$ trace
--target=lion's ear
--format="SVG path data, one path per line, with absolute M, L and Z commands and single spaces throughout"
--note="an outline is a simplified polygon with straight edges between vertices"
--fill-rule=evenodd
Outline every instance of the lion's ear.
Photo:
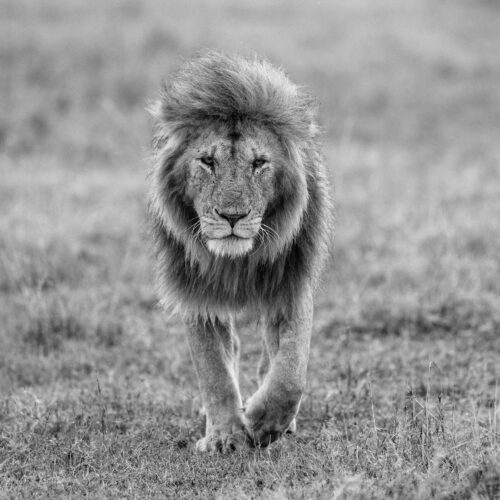
M 159 99 L 154 101 L 150 101 L 146 107 L 146 110 L 150 115 L 153 119 L 155 127 L 160 128 L 166 133 L 170 132 L 177 127 L 177 121 L 168 119 L 165 115 L 164 104 L 162 97 Z
M 317 105 L 311 105 L 307 111 L 307 117 L 309 124 L 308 131 L 310 138 L 314 139 L 320 134 L 320 129 L 317 120 L 318 113 L 318 109 Z
M 161 99 L 159 99 L 154 101 L 150 101 L 146 107 L 146 111 L 152 116 L 155 121 L 155 123 L 158 123 L 162 121 L 162 103 Z
M 154 129 L 153 140 L 153 146 L 157 153 L 170 154 L 174 153 L 182 145 L 185 140 L 185 130 L 181 127 L 176 126 L 176 123 L 166 120 L 164 115 L 162 99 L 150 102 L 146 108 L 147 112 L 151 115 L 154 121 L 153 125 Z

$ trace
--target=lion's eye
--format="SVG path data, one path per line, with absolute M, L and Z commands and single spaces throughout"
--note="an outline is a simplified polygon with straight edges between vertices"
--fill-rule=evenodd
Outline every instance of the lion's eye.
M 201 163 L 213 171 L 214 169 L 215 161 L 214 163 L 214 158 L 210 156 L 204 156 L 200 158 Z
M 267 160 L 263 158 L 259 158 L 254 160 L 252 166 L 253 164 L 253 169 L 255 170 L 262 167 L 263 165 L 267 163 Z

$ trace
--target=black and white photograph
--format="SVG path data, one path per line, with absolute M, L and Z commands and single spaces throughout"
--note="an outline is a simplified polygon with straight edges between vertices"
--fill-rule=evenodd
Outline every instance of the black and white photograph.
M 192 0 L 0 0 L 0 499 L 92 499 L 337 500 L 499 500 L 500 494 L 500 3 L 495 0 Z

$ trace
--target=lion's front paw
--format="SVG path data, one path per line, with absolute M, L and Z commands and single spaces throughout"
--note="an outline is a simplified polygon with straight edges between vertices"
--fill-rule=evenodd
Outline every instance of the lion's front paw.
M 248 433 L 252 439 L 254 445 L 265 447 L 280 437 L 284 432 L 288 431 L 295 432 L 295 418 L 299 406 L 300 398 L 280 398 L 279 394 L 273 396 L 263 391 L 258 391 L 248 402 L 244 414 L 244 420 Z
M 202 452 L 210 452 L 229 453 L 244 448 L 249 442 L 248 436 L 245 427 L 239 422 L 233 422 L 225 426 L 214 427 L 207 431 L 207 435 L 203 438 L 197 441 L 196 446 L 196 450 Z

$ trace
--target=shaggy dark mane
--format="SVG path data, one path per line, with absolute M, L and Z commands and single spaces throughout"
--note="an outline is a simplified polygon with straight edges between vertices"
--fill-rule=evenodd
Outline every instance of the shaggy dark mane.
M 279 135 L 293 141 L 301 141 L 309 139 L 311 122 L 315 107 L 312 99 L 289 80 L 283 72 L 264 60 L 259 58 L 247 59 L 240 57 L 233 57 L 210 50 L 198 58 L 188 62 L 162 87 L 160 105 L 155 111 L 156 116 L 172 129 L 186 127 L 201 127 L 209 120 L 219 120 L 224 122 L 245 118 L 266 125 Z
M 151 179 L 152 185 L 150 211 L 158 265 L 158 275 L 164 304 L 186 314 L 216 315 L 246 307 L 285 310 L 306 284 L 314 284 L 317 280 L 321 264 L 328 251 L 332 226 L 328 187 L 316 138 L 317 132 L 312 99 L 291 82 L 283 72 L 262 59 L 233 57 L 214 52 L 209 52 L 185 65 L 163 86 L 160 99 L 152 111 L 156 119 L 153 145 L 155 156 Z M 240 258 L 213 256 L 189 229 L 196 215 L 184 198 L 184 179 L 176 166 L 186 143 L 210 122 L 231 123 L 247 120 L 266 127 L 277 136 L 288 156 L 288 164 L 275 180 L 277 196 L 269 206 L 262 222 L 280 234 L 289 234 L 279 246 L 268 245 Z

